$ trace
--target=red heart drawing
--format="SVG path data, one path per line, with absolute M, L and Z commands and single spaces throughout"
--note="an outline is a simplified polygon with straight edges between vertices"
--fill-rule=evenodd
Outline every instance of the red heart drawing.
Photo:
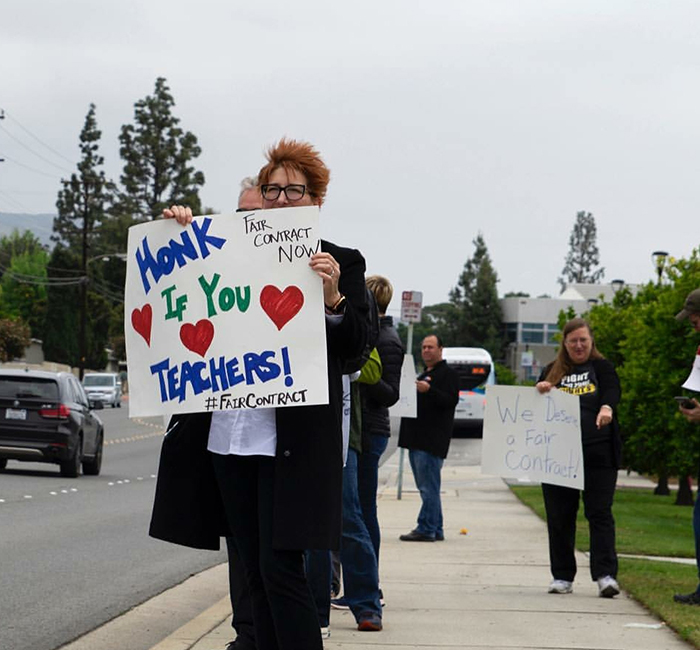
M 131 318 L 132 325 L 135 331 L 143 337 L 149 347 L 150 347 L 151 330 L 152 322 L 152 309 L 150 304 L 145 304 L 141 310 L 137 308 L 132 311 Z
M 190 350 L 203 357 L 208 349 L 213 339 L 214 333 L 214 327 L 210 320 L 203 319 L 198 321 L 195 325 L 188 323 L 183 324 L 180 329 L 180 338 L 185 347 Z
M 280 330 L 299 312 L 304 303 L 304 298 L 303 294 L 299 288 L 293 285 L 288 286 L 283 292 L 273 285 L 267 285 L 262 290 L 260 296 L 260 303 L 263 310 Z

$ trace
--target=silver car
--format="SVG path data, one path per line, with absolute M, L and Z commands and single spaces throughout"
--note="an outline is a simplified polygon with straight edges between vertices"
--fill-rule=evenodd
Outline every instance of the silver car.
M 120 378 L 116 373 L 86 373 L 83 379 L 83 385 L 91 404 L 100 403 L 104 405 L 109 404 L 113 407 L 121 407 L 122 390 Z

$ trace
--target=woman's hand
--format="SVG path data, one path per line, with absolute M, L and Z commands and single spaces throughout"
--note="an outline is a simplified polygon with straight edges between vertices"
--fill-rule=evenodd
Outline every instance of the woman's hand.
M 679 405 L 679 409 L 689 422 L 700 422 L 700 403 L 698 403 L 697 399 L 693 398 L 692 400 L 695 405 L 692 409 L 686 409 Z
M 538 391 L 538 392 L 542 394 L 547 393 L 553 388 L 553 386 L 550 382 L 546 381 L 539 381 L 535 386 L 535 387 Z
M 166 219 L 174 218 L 180 225 L 185 226 L 189 225 L 192 222 L 193 216 L 191 208 L 178 205 L 173 205 L 168 209 L 164 209 L 162 213 L 163 218 Z
M 317 273 L 323 282 L 324 304 L 329 308 L 333 307 L 341 298 L 338 286 L 340 275 L 340 265 L 330 253 L 320 252 L 313 255 L 310 259 L 309 265 L 313 271 Z
M 612 408 L 608 405 L 602 405 L 596 418 L 596 427 L 599 429 L 606 426 L 612 422 L 613 412 Z

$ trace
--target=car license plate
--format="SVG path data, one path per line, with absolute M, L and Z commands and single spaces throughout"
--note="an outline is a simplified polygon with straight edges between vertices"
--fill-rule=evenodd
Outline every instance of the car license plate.
M 7 408 L 5 414 L 6 419 L 11 420 L 26 420 L 27 416 L 27 412 L 26 409 L 17 409 Z

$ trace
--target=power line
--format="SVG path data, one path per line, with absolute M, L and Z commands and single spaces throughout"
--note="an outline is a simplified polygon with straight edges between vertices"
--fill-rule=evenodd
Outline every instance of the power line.
M 5 109 L 0 109 L 0 116 L 9 118 L 13 122 L 40 144 L 57 156 L 72 165 L 75 165 L 75 161 L 71 160 L 60 153 L 51 147 L 36 136 L 25 127 L 15 118 L 4 110 Z
M 49 178 L 61 180 L 60 177 L 38 170 L 18 161 L 8 157 L 5 154 L 5 160 L 11 162 L 20 166 L 28 170 L 41 175 Z
M 0 125 L 0 129 L 8 136 L 23 147 L 28 151 L 43 161 L 52 166 L 62 171 L 69 173 L 73 173 L 72 171 L 63 166 L 56 164 L 43 156 L 25 144 L 19 139 L 11 133 L 6 129 Z

